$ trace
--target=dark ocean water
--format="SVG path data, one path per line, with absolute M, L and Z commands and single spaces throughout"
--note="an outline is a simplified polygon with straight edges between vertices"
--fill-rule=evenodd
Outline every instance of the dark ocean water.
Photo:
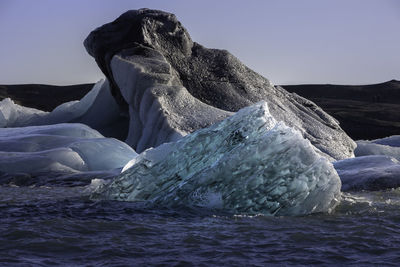
M 0 266 L 54 266 L 58 265 L 81 266 L 139 266 L 154 265 L 177 266 L 226 266 L 317 265 L 351 265 L 360 266 L 375 265 L 398 266 L 400 261 L 400 190 L 391 190 L 383 192 L 364 192 L 344 195 L 342 203 L 333 214 L 319 214 L 301 217 L 244 216 L 204 210 L 189 210 L 185 208 L 172 210 L 161 207 L 157 209 L 148 209 L 141 203 L 133 203 L 104 201 L 100 202 L 91 201 L 88 197 L 88 191 L 82 186 L 72 187 L 60 186 L 24 187 L 0 186 Z

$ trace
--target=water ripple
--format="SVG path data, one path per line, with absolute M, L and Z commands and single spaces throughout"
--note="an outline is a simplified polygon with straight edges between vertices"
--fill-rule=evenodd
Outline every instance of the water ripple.
M 4 187 L 0 188 L 0 265 L 38 266 L 61 265 L 93 265 L 106 266 L 143 265 L 190 265 L 194 263 L 200 266 L 240 265 L 253 266 L 278 265 L 308 265 L 312 264 L 333 265 L 396 265 L 400 257 L 399 202 L 399 192 L 394 190 L 386 192 L 364 192 L 345 196 L 342 204 L 335 213 L 298 217 L 282 217 L 246 216 L 217 213 L 204 210 L 164 209 L 148 209 L 141 203 L 135 203 L 91 201 L 83 193 L 84 187 Z

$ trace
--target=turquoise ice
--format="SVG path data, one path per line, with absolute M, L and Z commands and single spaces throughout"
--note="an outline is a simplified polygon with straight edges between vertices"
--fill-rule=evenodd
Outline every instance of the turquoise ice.
M 340 179 L 332 165 L 310 142 L 302 137 L 301 133 L 274 119 L 269 112 L 267 102 L 261 102 L 239 111 L 234 115 L 218 123 L 190 134 L 175 142 L 164 144 L 156 148 L 147 150 L 127 164 L 123 172 L 110 183 L 99 188 L 91 195 L 95 199 L 102 199 L 126 201 L 145 201 L 150 205 L 171 207 L 176 206 L 202 207 L 243 214 L 292 215 L 300 215 L 321 212 L 331 212 L 340 200 Z

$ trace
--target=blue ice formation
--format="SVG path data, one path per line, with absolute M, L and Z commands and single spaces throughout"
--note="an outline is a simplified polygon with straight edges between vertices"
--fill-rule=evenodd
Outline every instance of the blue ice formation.
M 269 112 L 267 102 L 260 102 L 252 106 L 241 109 L 234 115 L 218 123 L 190 134 L 175 142 L 164 144 L 156 148 L 145 151 L 128 163 L 123 172 L 110 183 L 99 188 L 93 193 L 92 198 L 126 201 L 145 201 L 150 205 L 173 207 L 178 206 L 201 207 L 237 213 L 276 215 L 300 215 L 321 212 L 331 212 L 339 202 L 341 182 L 332 164 L 324 157 L 319 154 L 317 149 L 297 131 L 274 119 Z

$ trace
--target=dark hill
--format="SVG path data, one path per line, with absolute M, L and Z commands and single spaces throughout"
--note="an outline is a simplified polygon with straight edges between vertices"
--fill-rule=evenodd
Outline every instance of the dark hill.
M 285 85 L 283 86 L 287 91 L 295 93 L 311 100 L 339 121 L 342 128 L 354 139 L 373 139 L 400 134 L 400 81 L 392 80 L 387 82 L 378 84 L 353 86 L 347 85 L 318 84 L 300 85 Z M 45 85 L 37 84 L 25 84 L 21 85 L 0 85 L 0 100 L 9 97 L 19 104 L 25 106 L 36 108 L 47 111 L 51 111 L 54 107 L 65 102 L 80 99 L 92 88 L 93 84 L 82 84 L 66 86 Z
M 311 100 L 339 121 L 342 128 L 354 139 L 374 139 L 392 135 L 400 135 L 400 81 L 394 80 L 382 83 L 369 85 L 336 85 L 326 84 L 320 85 L 316 84 L 302 85 L 285 85 L 283 86 L 287 91 L 295 93 Z

